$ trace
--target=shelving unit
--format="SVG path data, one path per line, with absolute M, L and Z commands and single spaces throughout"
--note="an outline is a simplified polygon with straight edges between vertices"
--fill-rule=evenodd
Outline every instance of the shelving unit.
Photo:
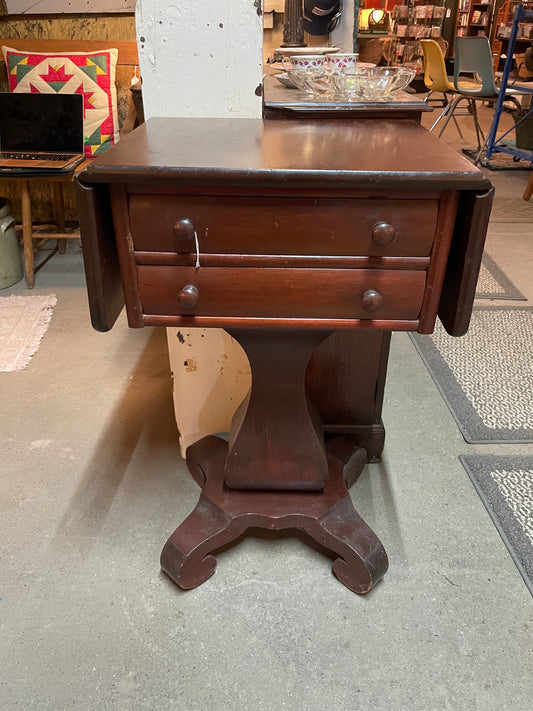
M 492 52 L 495 58 L 494 63 L 494 70 L 498 71 L 503 69 L 506 57 L 509 51 L 509 42 L 512 28 L 514 12 L 521 3 L 517 0 L 506 0 L 497 13 L 495 26 L 494 37 L 492 44 Z M 525 51 L 529 45 L 533 43 L 533 23 L 524 21 L 518 24 L 517 34 L 513 54 L 520 50 Z M 527 3 L 523 3 L 524 8 L 530 9 Z
M 426 0 L 407 0 L 402 4 L 394 6 L 391 13 L 393 22 L 392 33 L 393 37 L 390 63 L 403 65 L 421 72 L 423 68 L 423 55 L 420 43 L 420 39 L 431 39 L 440 40 L 442 33 L 442 27 L 446 11 L 445 0 L 434 0 L 430 3 Z
M 470 0 L 460 0 L 457 16 L 456 32 L 456 36 L 488 36 L 490 28 L 490 24 L 492 13 L 492 2 L 489 0 L 485 2 L 473 2 Z
M 484 158 L 481 163 L 486 164 L 494 153 L 505 153 L 511 155 L 516 160 L 527 160 L 533 167 L 533 150 L 519 148 L 514 140 L 510 137 L 517 127 L 525 121 L 529 121 L 533 115 L 533 86 L 520 85 L 520 89 L 531 95 L 529 109 L 525 110 L 524 114 L 513 126 L 498 137 L 497 133 L 505 99 L 505 94 L 509 81 L 510 74 L 513 62 L 513 58 L 520 27 L 533 22 L 533 10 L 518 4 L 514 9 L 513 20 L 510 35 L 508 39 L 508 49 L 493 120 L 487 139 Z

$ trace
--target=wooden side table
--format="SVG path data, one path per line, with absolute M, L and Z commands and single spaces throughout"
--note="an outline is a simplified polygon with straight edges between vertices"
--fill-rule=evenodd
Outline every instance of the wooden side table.
M 337 332 L 346 330 L 371 339 L 371 334 L 403 330 L 431 333 L 438 314 L 450 334 L 462 335 L 468 326 L 492 199 L 492 186 L 476 168 L 413 121 L 294 121 L 151 119 L 79 174 L 79 212 L 92 322 L 99 331 L 110 329 L 125 300 L 130 326 L 224 327 L 243 345 L 252 366 L 252 388 L 234 416 L 229 442 L 210 435 L 187 449 L 188 468 L 202 490 L 197 507 L 168 540 L 161 555 L 161 567 L 183 588 L 195 587 L 211 576 L 217 563 L 211 553 L 252 527 L 300 529 L 335 555 L 335 575 L 354 592 L 367 593 L 388 568 L 387 556 L 377 536 L 358 515 L 347 491 L 361 473 L 368 454 L 355 438 L 344 435 L 325 442 L 320 413 L 323 402 L 311 403 L 308 364 L 318 346 Z M 336 379 L 334 344 L 321 363 L 326 392 L 334 406 L 341 401 L 343 384 Z M 353 378 L 362 386 L 369 373 L 353 363 Z

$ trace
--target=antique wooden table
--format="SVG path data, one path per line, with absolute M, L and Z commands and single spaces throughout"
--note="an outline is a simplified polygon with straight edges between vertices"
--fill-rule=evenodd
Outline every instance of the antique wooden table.
M 363 468 L 367 455 L 357 437 L 323 437 L 320 397 L 311 402 L 308 364 L 316 347 L 345 329 L 371 340 L 373 334 L 399 330 L 431 333 L 437 314 L 451 335 L 462 335 L 468 327 L 492 198 L 492 186 L 476 168 L 413 121 L 365 120 L 300 120 L 151 119 L 94 162 L 78 176 L 79 213 L 92 324 L 99 331 L 111 328 L 125 301 L 130 326 L 223 327 L 243 345 L 252 366 L 252 388 L 233 419 L 229 442 L 210 435 L 187 449 L 188 470 L 203 489 L 197 507 L 168 539 L 161 556 L 162 567 L 183 589 L 197 586 L 212 574 L 217 563 L 211 553 L 252 527 L 300 529 L 335 556 L 334 573 L 351 591 L 366 593 L 389 566 L 382 543 L 354 509 L 348 490 Z M 322 361 L 322 392 L 340 399 L 346 376 L 338 378 L 334 346 Z M 362 373 L 353 362 L 352 377 L 359 385 L 367 379 L 368 359 Z

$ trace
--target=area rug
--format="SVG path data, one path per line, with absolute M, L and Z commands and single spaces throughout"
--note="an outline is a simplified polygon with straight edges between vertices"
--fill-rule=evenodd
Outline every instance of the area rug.
M 484 253 L 478 279 L 476 291 L 476 298 L 482 299 L 501 300 L 527 300 L 523 295 L 487 253 Z
M 50 322 L 54 307 L 57 301 L 55 295 L 37 296 L 12 295 L 8 297 L 0 297 L 0 372 L 14 372 L 24 369 L 29 364 L 30 360 L 37 350 Z
M 533 595 L 533 456 L 497 456 L 470 455 L 459 457 L 524 580 L 529 590 Z
M 531 230 L 531 226 L 533 219 L 533 200 L 525 201 L 520 194 L 515 197 L 497 196 L 494 199 L 491 212 L 490 223 L 525 223 L 529 226 L 525 229 Z M 526 186 L 527 180 L 524 184 L 524 191 Z
M 482 306 L 474 308 L 469 331 L 462 338 L 454 338 L 448 335 L 438 320 L 432 335 L 410 334 L 414 344 L 457 423 L 466 441 L 470 443 L 490 443 L 533 442 L 533 306 Z

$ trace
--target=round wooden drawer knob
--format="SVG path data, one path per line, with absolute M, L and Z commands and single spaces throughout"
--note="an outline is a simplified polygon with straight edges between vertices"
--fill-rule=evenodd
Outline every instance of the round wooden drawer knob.
M 364 310 L 368 312 L 373 312 L 377 310 L 382 306 L 383 302 L 383 296 L 375 290 L 371 289 L 366 291 L 363 295 L 362 300 L 362 305 Z
M 188 242 L 195 239 L 195 228 L 193 222 L 188 218 L 182 218 L 176 222 L 173 228 L 173 232 L 175 237 L 180 243 L 184 242 Z
M 384 221 L 380 221 L 373 226 L 372 231 L 372 241 L 382 246 L 387 245 L 394 241 L 396 238 L 396 229 L 390 224 Z
M 187 310 L 194 309 L 198 305 L 200 296 L 197 288 L 193 285 L 187 285 L 178 293 L 178 302 L 180 307 Z

